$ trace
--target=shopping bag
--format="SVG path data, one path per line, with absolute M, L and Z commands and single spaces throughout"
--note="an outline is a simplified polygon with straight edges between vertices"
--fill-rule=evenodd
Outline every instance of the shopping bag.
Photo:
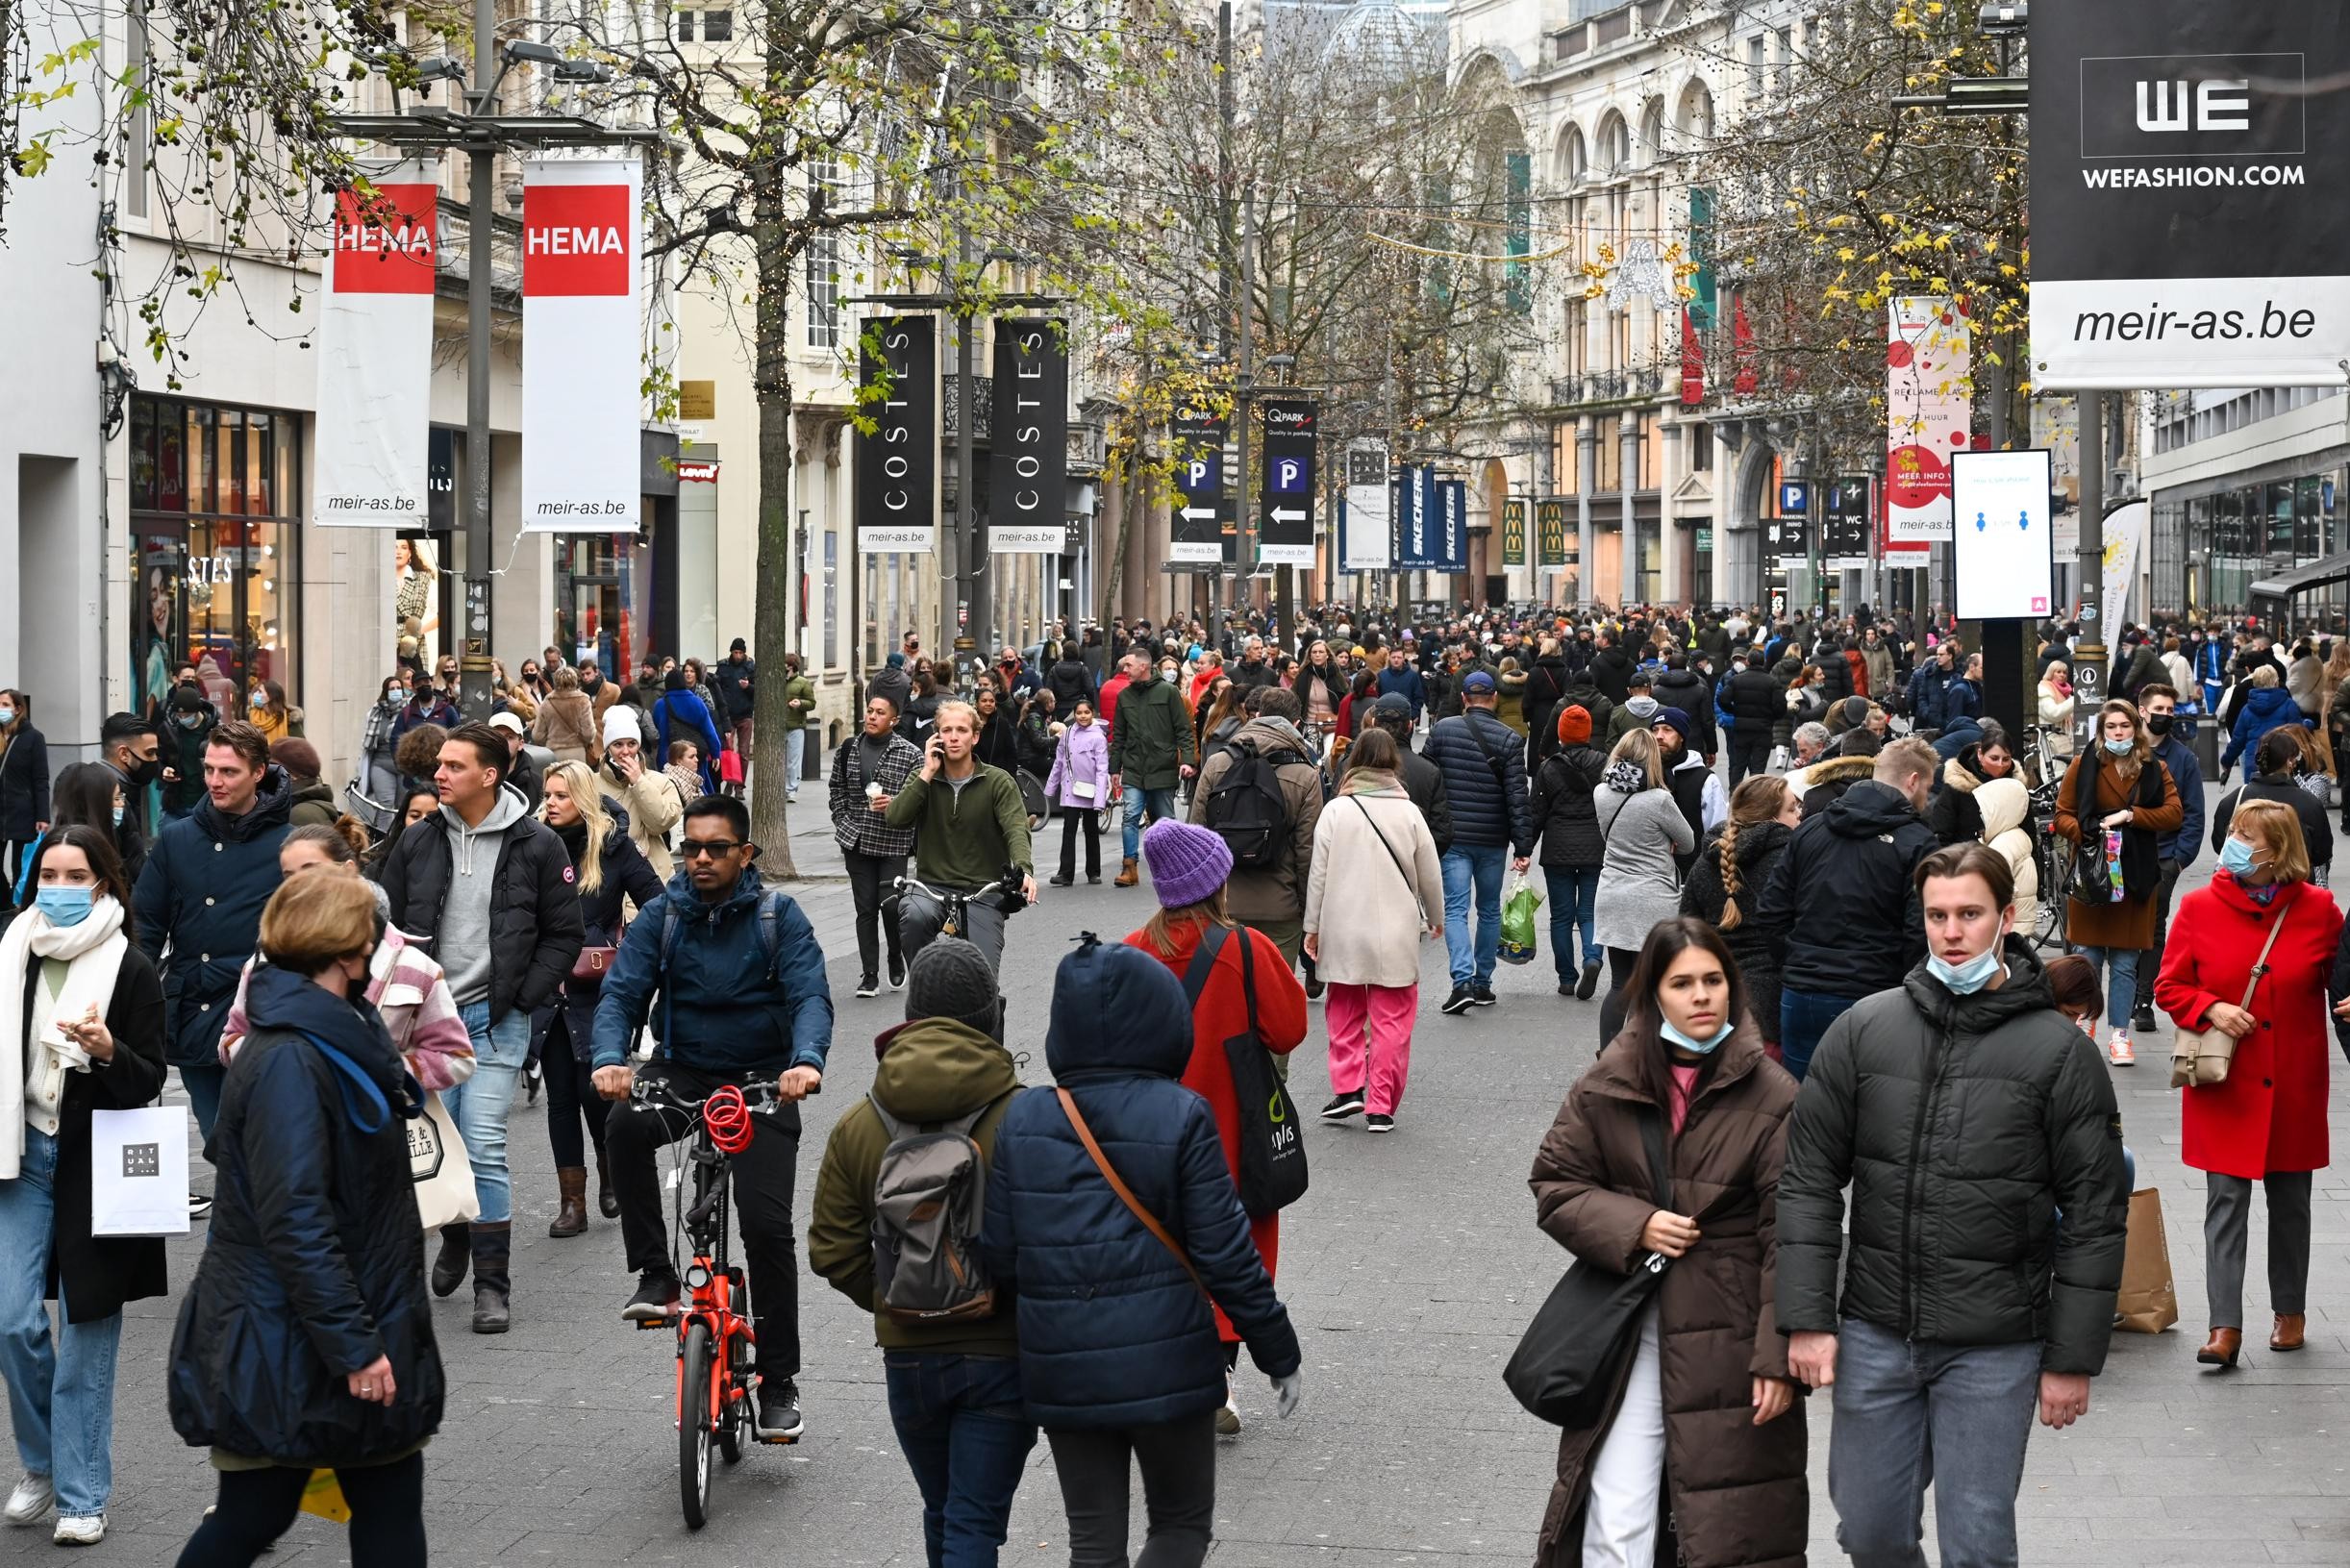
M 339 1484 L 338 1473 L 332 1469 L 312 1469 L 305 1486 L 300 1506 L 300 1510 L 338 1524 L 348 1524 L 352 1513 Z
M 2129 1203 L 2124 1265 L 2116 1306 L 2116 1329 L 2138 1333 L 2160 1333 L 2177 1321 L 2179 1316 L 2159 1190 L 2149 1187 L 2132 1193 Z
M 103 1237 L 157 1236 L 188 1232 L 188 1115 L 181 1108 L 151 1107 L 138 1109 L 94 1109 L 91 1113 L 91 1235 Z
M 1504 961 L 1515 964 L 1531 962 L 1538 955 L 1537 913 L 1542 901 L 1542 894 L 1534 887 L 1524 872 L 1515 872 L 1504 903 L 1498 957 Z
M 438 1091 L 425 1096 L 424 1114 L 406 1123 L 410 1157 L 421 1222 L 427 1230 L 478 1218 L 479 1205 L 475 1182 L 464 1146 Z

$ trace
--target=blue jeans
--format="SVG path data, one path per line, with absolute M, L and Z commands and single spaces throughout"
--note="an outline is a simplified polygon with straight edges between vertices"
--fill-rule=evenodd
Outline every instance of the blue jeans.
M 1819 1041 L 1831 1025 L 1860 1000 L 1782 987 L 1780 1041 L 1785 1068 L 1800 1083 L 1805 1077 Z
M 227 1070 L 216 1062 L 180 1065 L 178 1069 L 203 1141 L 208 1144 L 219 1110 Z
M 2106 983 L 2108 1021 L 2111 1028 L 2129 1030 L 2137 993 L 2137 975 L 2142 954 L 2136 950 L 2073 945 L 2070 952 L 2084 958 L 2103 975 Z
M 1927 1568 L 1921 1546 L 1923 1498 L 1929 1484 L 1935 1488 L 1941 1568 L 2014 1568 L 2019 1561 L 2014 1506 L 2037 1404 L 2042 1345 L 2038 1342 L 1965 1347 L 1905 1339 L 1887 1330 L 1847 1317 L 1840 1326 L 1833 1398 L 1829 1490 L 1838 1518 L 1838 1540 L 1857 1568 Z
M 123 1321 L 119 1312 L 92 1323 L 66 1322 L 62 1283 L 54 1336 L 42 1294 L 51 1258 L 57 1149 L 56 1140 L 28 1125 L 19 1177 L 0 1182 L 0 1243 L 11 1262 L 0 1274 L 0 1381 L 5 1381 L 18 1456 L 26 1473 L 53 1478 L 60 1514 L 73 1516 L 101 1515 L 112 1498 L 111 1444 L 116 1360 Z
M 898 1351 L 884 1354 L 888 1405 L 895 1433 L 923 1498 L 923 1523 L 929 1568 L 994 1568 L 1008 1532 L 1010 1508 L 1038 1432 L 1023 1413 L 1021 1381 L 1017 1358 Z
M 1174 788 L 1147 789 L 1130 784 L 1123 785 L 1123 857 L 1130 860 L 1138 858 L 1143 816 L 1146 812 L 1152 822 L 1177 815 Z
M 786 732 L 786 775 L 788 798 L 795 799 L 802 780 L 806 733 L 805 729 L 795 728 Z
M 482 1224 L 497 1224 L 511 1221 L 511 1186 L 506 1151 L 509 1112 L 528 1056 L 531 1036 L 530 1014 L 516 1008 L 491 1028 L 488 1003 L 485 1001 L 460 1007 L 461 1018 L 471 1036 L 477 1063 L 471 1078 L 442 1094 L 443 1102 L 464 1144 L 474 1174 Z
M 1596 889 L 1600 867 L 1543 868 L 1551 908 L 1549 923 L 1555 967 L 1562 983 L 1579 979 L 1574 937 L 1578 933 L 1583 963 L 1599 963 L 1605 955 L 1593 938 Z
M 1445 901 L 1445 925 L 1450 975 L 1454 984 L 1488 985 L 1497 963 L 1502 887 L 1509 858 L 1509 845 L 1470 846 L 1457 844 L 1442 855 L 1441 869 Z M 1473 944 L 1468 918 L 1472 886 L 1476 902 L 1476 928 Z

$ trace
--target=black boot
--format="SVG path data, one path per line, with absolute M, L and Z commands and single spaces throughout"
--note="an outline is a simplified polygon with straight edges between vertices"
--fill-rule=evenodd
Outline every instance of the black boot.
M 445 1297 L 453 1293 L 465 1277 L 470 1257 L 469 1229 L 467 1224 L 462 1222 L 440 1228 L 441 1248 L 431 1269 L 431 1287 L 436 1296 Z
M 598 1146 L 595 1152 L 598 1209 L 607 1219 L 617 1218 L 621 1207 L 612 1182 L 606 1152 L 602 1146 Z
M 504 1333 L 510 1328 L 510 1282 L 511 1221 L 489 1224 L 478 1222 L 471 1226 L 470 1236 L 475 1288 L 472 1329 L 475 1333 Z

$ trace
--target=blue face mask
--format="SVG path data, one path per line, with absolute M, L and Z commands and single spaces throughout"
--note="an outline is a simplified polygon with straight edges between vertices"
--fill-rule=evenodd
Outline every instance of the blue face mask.
M 1956 995 L 1969 995 L 1981 990 L 2000 969 L 1998 948 L 1996 944 L 1991 948 L 1962 964 L 1952 965 L 1938 956 L 1930 954 L 1927 961 L 1930 972 Z
M 118 828 L 122 823 L 125 812 L 125 806 L 118 802 L 112 807 L 112 825 Z
M 2256 867 L 2256 853 L 2250 845 L 2230 835 L 2223 844 L 2219 858 L 2220 866 L 2234 877 L 2240 879 L 2252 873 Z
M 52 927 L 65 928 L 78 925 L 91 913 L 94 890 L 88 886 L 57 885 L 39 887 L 37 892 L 37 907 Z
M 1711 1055 L 1733 1032 L 1733 1024 L 1724 1022 L 1710 1038 L 1701 1041 L 1691 1037 L 1666 1019 L 1661 1023 L 1661 1031 L 1665 1039 L 1687 1051 L 1702 1056 Z
M 2115 756 L 2126 756 L 2135 749 L 2135 739 L 2116 740 L 2108 738 L 2103 743 L 2107 753 Z

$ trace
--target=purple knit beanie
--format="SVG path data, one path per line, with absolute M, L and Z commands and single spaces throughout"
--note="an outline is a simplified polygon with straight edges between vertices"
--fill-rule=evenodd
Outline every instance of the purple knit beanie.
M 1162 908 L 1175 908 L 1205 901 L 1224 885 L 1233 869 L 1233 855 L 1220 836 L 1211 830 L 1169 818 L 1154 823 L 1143 835 L 1141 847 L 1155 892 Z

